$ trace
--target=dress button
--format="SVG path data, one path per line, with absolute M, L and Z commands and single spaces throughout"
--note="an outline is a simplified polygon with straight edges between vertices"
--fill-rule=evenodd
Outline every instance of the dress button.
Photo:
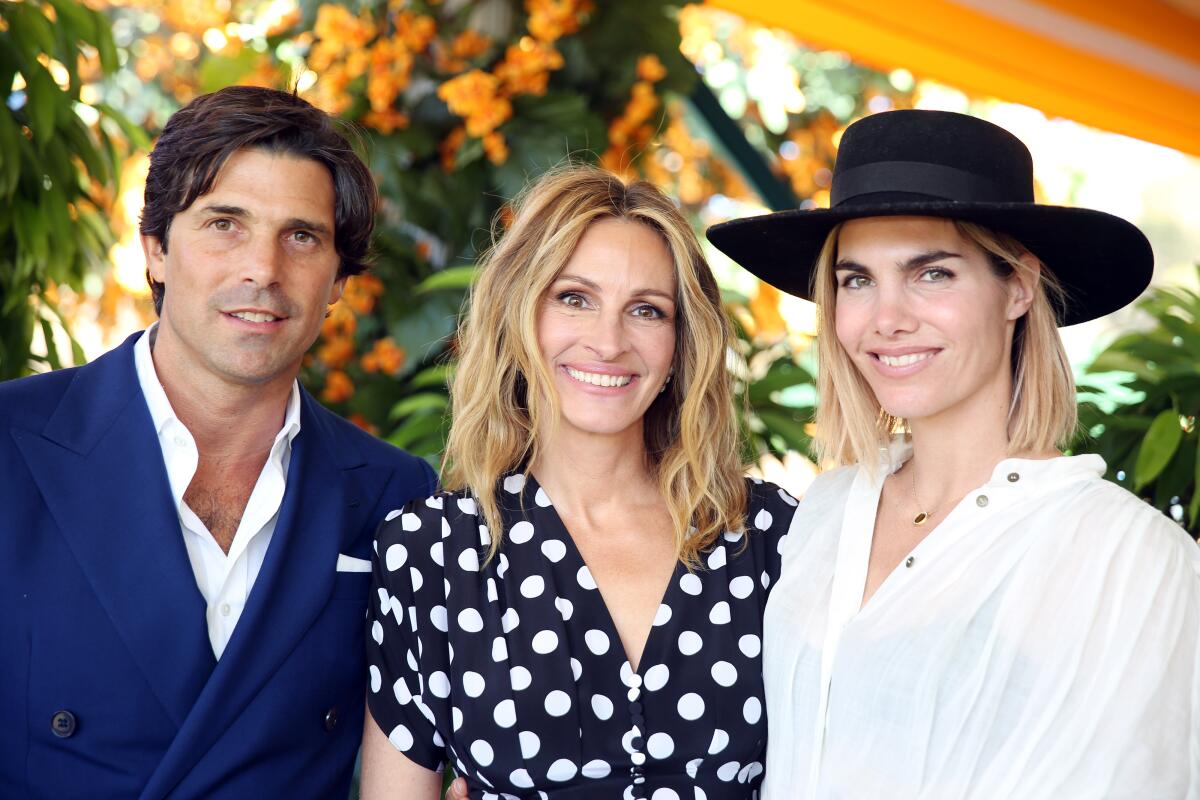
M 631 759 L 632 763 L 639 766 L 645 763 L 646 759 L 646 755 L 640 752 L 636 752 L 631 755 Z
M 632 723 L 640 729 L 644 727 L 644 716 L 640 714 L 633 714 L 632 717 Z
M 324 718 L 324 727 L 327 732 L 331 732 L 336 728 L 339 721 L 339 713 L 336 706 L 328 710 Z
M 905 562 L 905 568 L 912 568 L 915 563 L 915 557 L 909 556 Z
M 979 495 L 976 499 L 976 503 L 978 507 L 982 508 L 987 506 L 989 502 L 988 496 L 984 495 Z
M 631 740 L 631 747 L 638 751 L 642 751 L 644 744 L 644 739 L 640 734 Z
M 632 702 L 637 701 L 640 695 L 640 689 L 636 688 L 630 688 L 627 693 L 628 700 Z
M 1016 482 L 1020 479 L 1020 475 L 1015 472 L 1007 474 L 1007 480 L 1012 483 Z
M 629 711 L 634 715 L 640 715 L 643 709 L 642 705 L 640 701 L 634 701 L 630 703 Z
M 75 733 L 77 726 L 77 720 L 71 711 L 61 710 L 53 715 L 51 722 L 51 729 L 54 734 L 61 738 L 69 738 Z

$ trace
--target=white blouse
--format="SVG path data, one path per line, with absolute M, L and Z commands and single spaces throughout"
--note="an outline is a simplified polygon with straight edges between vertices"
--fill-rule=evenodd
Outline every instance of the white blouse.
M 1200 550 L 1181 527 L 1121 488 L 1102 479 L 1105 463 L 1096 455 L 1041 460 L 1004 459 L 986 484 L 969 493 L 860 608 L 884 469 L 874 481 L 864 468 L 843 468 L 819 475 L 799 505 L 783 555 L 782 576 L 766 607 L 763 651 L 769 746 L 762 800 L 868 798 L 950 800 L 957 798 L 1200 798 Z M 912 453 L 908 447 L 893 447 L 888 468 L 895 471 Z

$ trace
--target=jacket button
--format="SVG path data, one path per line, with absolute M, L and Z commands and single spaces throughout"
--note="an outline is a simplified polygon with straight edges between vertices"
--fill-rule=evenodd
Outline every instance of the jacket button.
M 336 728 L 339 720 L 339 713 L 337 707 L 332 707 L 327 712 L 324 718 L 324 727 L 326 731 L 331 732 Z
M 70 737 L 75 733 L 77 726 L 77 722 L 76 717 L 69 711 L 61 710 L 53 715 L 51 722 L 51 729 L 54 734 L 61 738 L 66 738 Z

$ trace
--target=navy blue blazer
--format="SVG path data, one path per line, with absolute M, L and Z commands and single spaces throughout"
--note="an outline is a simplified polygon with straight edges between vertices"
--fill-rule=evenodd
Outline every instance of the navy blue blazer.
M 155 431 L 137 379 L 133 357 L 134 337 L 85 367 L 0 383 L 0 798 L 246 799 L 345 798 L 362 729 L 365 692 L 364 622 L 371 573 L 336 572 L 338 553 L 369 560 L 374 531 L 389 509 L 436 490 L 436 478 L 429 465 L 361 431 L 301 393 L 301 430 L 293 443 L 286 491 L 269 551 L 232 638 L 218 663 L 212 654 L 205 618 L 206 607 L 190 567 Z

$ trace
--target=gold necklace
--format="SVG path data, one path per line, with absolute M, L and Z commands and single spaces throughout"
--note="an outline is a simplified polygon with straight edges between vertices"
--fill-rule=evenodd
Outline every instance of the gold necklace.
M 912 524 L 918 526 L 922 525 L 930 519 L 935 512 L 935 508 L 927 511 L 921 510 L 923 506 L 917 494 L 915 475 L 915 467 L 910 466 L 910 476 L 911 492 L 913 500 L 919 512 L 912 518 Z

